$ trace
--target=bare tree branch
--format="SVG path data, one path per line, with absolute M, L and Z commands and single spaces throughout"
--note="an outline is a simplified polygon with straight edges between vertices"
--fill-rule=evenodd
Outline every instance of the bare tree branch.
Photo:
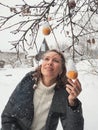
M 93 23 L 93 19 L 94 17 L 98 17 L 98 1 L 96 0 L 82 0 L 84 1 L 78 0 L 52 0 L 48 2 L 44 1 L 46 0 L 39 1 L 39 3 L 32 5 L 28 4 L 28 0 L 22 0 L 23 4 L 21 5 L 13 5 L 13 7 L 11 7 L 2 3 L 0 3 L 1 6 L 7 9 L 10 13 L 11 14 L 7 16 L 0 14 L 0 31 L 3 31 L 7 29 L 14 28 L 14 30 L 12 29 L 11 33 L 15 35 L 20 35 L 19 39 L 15 40 L 16 41 L 11 41 L 12 46 L 13 45 L 12 49 L 17 49 L 15 50 L 19 53 L 21 47 L 23 51 L 27 53 L 27 49 L 26 46 L 30 47 L 29 48 L 29 49 L 34 47 L 35 44 L 36 48 L 36 49 L 38 53 L 38 47 L 36 42 L 37 40 L 37 36 L 41 27 L 44 22 L 48 22 L 49 25 L 51 29 L 51 33 L 55 40 L 58 48 L 60 51 L 59 38 L 57 35 L 56 30 L 58 31 L 59 28 L 61 28 L 61 32 L 65 38 L 66 40 L 67 38 L 71 40 L 71 45 L 70 43 L 69 48 L 73 50 L 73 61 L 75 57 L 75 53 L 76 53 L 81 56 L 81 53 L 75 48 L 76 44 L 80 45 L 81 40 L 80 42 L 81 37 L 84 38 L 88 39 L 89 36 L 92 36 L 97 42 L 98 30 L 95 26 L 96 26 L 96 22 L 94 25 Z M 12 19 L 20 19 L 15 21 L 14 22 L 10 22 Z M 28 40 L 28 35 L 31 36 L 31 41 Z M 96 34 L 96 37 L 94 37 L 94 34 Z M 68 28 L 68 30 L 65 29 Z M 87 41 L 86 39 L 85 42 Z

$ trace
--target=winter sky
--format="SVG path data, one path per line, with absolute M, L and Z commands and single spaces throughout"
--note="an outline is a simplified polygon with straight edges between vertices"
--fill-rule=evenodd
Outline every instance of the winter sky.
M 13 35 L 9 32 L 13 30 L 10 29 L 6 29 L 8 30 L 0 31 L 0 50 L 3 51 L 11 51 L 10 48 L 11 50 L 12 46 L 9 41 L 12 41 L 14 39 L 14 35 Z M 6 5 L 8 5 L 12 7 L 16 5 L 22 5 L 23 4 L 22 0 L 17 0 L 19 1 L 13 0 L 0 0 L 0 2 Z M 0 13 L 0 16 L 5 15 L 7 14 L 8 16 L 8 10 L 5 9 L 7 8 L 5 8 L 1 6 L 0 5 L 0 10 L 2 10 L 2 13 Z M 32 0 L 34 1 L 28 0 L 24 0 L 30 5 L 32 5 L 37 3 L 41 1 L 42 0 Z M 40 40 L 41 43 L 42 42 L 44 37 L 40 32 L 40 35 L 38 39 L 38 44 Z M 48 39 L 50 39 L 51 36 L 50 36 L 48 37 L 46 38 Z M 51 0 L 47 0 L 45 1 L 49 1 Z M 52 39 L 53 41 L 54 43 L 54 39 Z M 47 41 L 49 42 L 50 40 Z M 12 51 L 14 51 L 13 49 Z
M 11 29 L 6 29 L 8 30 L 0 31 L 0 50 L 3 51 L 15 51 L 13 50 L 9 50 L 13 47 L 9 41 L 11 41 L 15 40 L 14 36 L 16 36 L 10 33 L 10 32 L 14 30 Z M 38 43 L 36 44 L 40 46 L 44 38 L 46 38 L 46 41 L 48 41 L 48 45 L 50 46 L 50 49 L 52 45 L 55 49 L 55 46 L 58 46 L 54 43 L 56 43 L 55 39 L 52 33 L 48 36 L 46 36 L 42 35 L 42 31 L 40 30 L 39 29 L 39 34 L 36 42 Z M 15 5 L 21 5 L 23 4 L 22 0 L 17 0 L 19 1 L 13 0 L 0 0 L 0 2 L 6 5 L 8 5 L 12 7 L 14 6 L 15 8 Z M 56 29 L 55 33 L 57 38 L 59 37 L 58 42 L 59 43 L 61 44 L 67 40 L 62 36 L 64 35 L 59 32 L 62 30 L 58 31 Z M 0 14 L 0 16 L 5 15 L 7 14 L 7 16 L 9 12 L 10 14 L 10 10 L 8 13 L 8 9 L 6 12 L 6 8 L 3 7 L 3 9 L 0 5 L 0 10 L 2 10 L 2 14 Z M 30 5 L 32 5 L 37 3 L 41 1 L 42 0 L 32 0 L 34 1 L 28 0 L 24 0 Z M 10 21 L 10 22 L 9 26 L 12 22 L 16 22 L 16 19 L 13 20 L 15 21 Z M 67 41 L 68 45 L 70 41 L 68 39 Z M 52 0 L 44 0 L 48 2 Z M 17 41 L 19 39 L 19 35 L 18 37 Z M 17 20 L 19 20 L 18 18 Z

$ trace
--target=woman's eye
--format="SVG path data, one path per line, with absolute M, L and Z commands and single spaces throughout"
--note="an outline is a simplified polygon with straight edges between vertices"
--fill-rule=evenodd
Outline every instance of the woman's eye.
M 59 60 L 55 59 L 52 61 L 59 63 Z
M 47 61 L 49 60 L 49 58 L 45 58 L 42 60 Z
M 47 61 L 51 60 L 53 62 L 59 63 L 61 61 L 57 59 L 51 59 L 47 57 L 42 60 Z

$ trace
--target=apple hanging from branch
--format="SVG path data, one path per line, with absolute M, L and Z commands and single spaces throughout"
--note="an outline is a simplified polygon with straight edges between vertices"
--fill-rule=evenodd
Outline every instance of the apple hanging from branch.
M 71 60 L 68 61 L 67 69 L 67 73 L 66 74 L 67 78 L 74 80 L 78 77 L 78 71 L 76 69 L 75 63 Z
M 45 35 L 49 35 L 51 31 L 51 30 L 50 26 L 48 22 L 44 23 L 44 24 L 42 28 L 42 33 Z

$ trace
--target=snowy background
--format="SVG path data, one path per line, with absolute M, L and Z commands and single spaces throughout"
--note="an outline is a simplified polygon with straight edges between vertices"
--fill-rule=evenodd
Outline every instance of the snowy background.
M 85 120 L 84 130 L 98 130 L 98 100 L 97 102 L 98 96 L 98 82 L 98 71 L 96 74 L 95 71 L 95 66 L 97 67 L 96 70 L 98 70 L 98 61 L 93 60 L 90 62 L 95 64 L 94 65 L 92 68 L 91 65 L 86 61 L 82 61 L 80 62 L 76 65 L 79 73 L 79 75 L 78 77 L 82 85 L 82 92 L 79 96 L 78 98 L 81 100 L 83 108 L 84 122 Z M 21 79 L 23 78 L 26 73 L 34 69 L 35 68 L 23 68 L 25 67 L 17 68 L 8 68 L 7 66 L 3 68 L 0 68 L 0 116 L 12 92 Z M 3 51 L 11 51 L 12 46 L 10 45 L 8 41 L 10 41 L 15 38 L 9 33 L 11 31 L 9 30 L 5 30 L 4 32 L 0 32 L 0 50 Z M 2 2 L 6 4 L 8 3 L 9 5 L 13 6 L 14 2 L 17 6 L 17 2 L 21 4 L 21 0 L 15 1 L 17 0 L 0 0 L 0 2 Z M 97 44 L 96 44 L 92 46 L 90 45 L 93 52 L 93 49 L 96 49 L 96 52 L 98 52 L 98 45 Z M 95 20 L 96 26 L 94 27 L 97 27 L 98 25 L 98 20 L 96 16 L 93 20 L 93 25 Z M 2 14 L 5 14 L 9 12 L 3 10 L 4 9 L 0 7 L 1 11 L 2 10 Z M 58 129 L 58 130 L 62 130 L 61 124 L 59 122 Z M 64 42 L 66 40 L 69 45 L 69 43 L 67 38 L 65 39 L 63 38 Z M 34 2 L 38 2 L 41 0 L 33 0 L 33 4 Z M 48 41 L 49 43 L 49 46 L 51 41 L 49 37 Z M 40 40 L 40 43 L 43 39 L 43 37 L 41 36 L 42 39 L 38 39 Z M 28 2 L 32 4 L 32 2 L 31 0 L 27 0 L 30 1 Z M 98 59 L 98 55 L 95 52 L 95 54 Z M 0 128 L 1 126 L 1 117 L 0 119 Z M 84 43 L 84 38 L 83 40 L 83 45 Z M 61 37 L 58 34 L 59 38 Z M 52 43 L 53 45 L 53 41 L 52 39 Z M 83 46 L 83 50 L 84 52 L 84 48 Z M 98 37 L 97 35 L 96 37 Z M 98 43 L 97 41 L 96 43 Z M 97 45 L 97 47 L 95 46 Z M 81 50 L 80 51 L 81 53 Z
M 78 77 L 82 85 L 82 92 L 78 98 L 82 101 L 83 111 L 84 118 L 85 122 L 84 130 L 98 130 L 98 101 L 97 103 L 98 95 L 98 74 L 94 73 L 94 67 L 92 68 L 90 64 L 86 61 L 80 61 L 76 66 L 79 73 L 79 75 Z M 5 67 L 0 69 L 0 116 L 5 105 L 7 102 L 10 95 L 19 81 L 21 80 L 26 73 L 34 69 L 35 68 L 9 68 Z M 61 124 L 59 122 L 58 129 L 58 130 L 62 130 Z M 95 61 L 96 65 L 98 64 L 97 60 L 96 62 Z M 1 123 L 0 125 L 1 128 Z M 0 121 L 1 122 L 1 118 Z

